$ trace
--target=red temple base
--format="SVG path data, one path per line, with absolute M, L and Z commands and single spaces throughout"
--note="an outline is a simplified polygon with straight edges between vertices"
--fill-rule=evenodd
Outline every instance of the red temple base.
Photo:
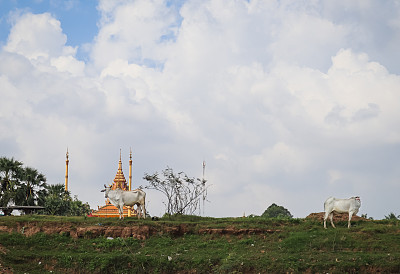
M 118 207 L 116 207 L 108 201 L 107 201 L 105 206 L 99 207 L 98 210 L 94 210 L 91 214 L 87 215 L 90 217 L 95 217 L 108 218 L 119 217 L 119 212 L 117 208 Z M 128 208 L 124 206 L 123 209 L 123 215 L 124 217 L 128 217 Z M 131 209 L 131 217 L 135 217 L 137 216 L 137 212 L 135 209 Z

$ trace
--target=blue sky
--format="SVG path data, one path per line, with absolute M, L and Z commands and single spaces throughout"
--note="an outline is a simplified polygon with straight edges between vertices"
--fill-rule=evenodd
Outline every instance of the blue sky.
M 398 1 L 306 1 L 288 0 L 280 1 L 210 0 L 164 1 L 160 0 L 80 1 L 0 1 L 0 156 L 13 157 L 47 175 L 48 183 L 64 183 L 66 147 L 70 154 L 70 191 L 95 208 L 104 204 L 101 188 L 112 181 L 117 171 L 120 148 L 122 152 L 123 172 L 128 175 L 129 149 L 133 150 L 133 186 L 144 185 L 143 175 L 160 172 L 168 166 L 177 172 L 182 171 L 191 177 L 202 177 L 202 160 L 206 161 L 206 177 L 210 186 L 204 215 L 225 216 L 260 215 L 272 203 L 284 206 L 296 217 L 304 217 L 311 213 L 323 211 L 323 202 L 330 196 L 341 198 L 360 196 L 362 203 L 360 214 L 382 219 L 391 212 L 400 214 L 398 195 L 400 191 L 400 65 L 400 6 Z M 147 195 L 150 214 L 161 216 L 164 211 L 163 196 L 149 190 Z
M 3 44 L 7 39 L 12 22 L 10 19 L 10 14 L 15 13 L 22 13 L 26 12 L 37 13 L 49 13 L 61 22 L 61 27 L 68 38 L 67 45 L 74 46 L 79 46 L 87 43 L 91 43 L 98 30 L 97 23 L 100 17 L 98 10 L 96 9 L 98 2 L 94 0 L 81 1 L 73 0 L 66 1 L 62 0 L 0 0 L 0 40 Z M 85 58 L 85 52 L 78 50 L 78 58 Z

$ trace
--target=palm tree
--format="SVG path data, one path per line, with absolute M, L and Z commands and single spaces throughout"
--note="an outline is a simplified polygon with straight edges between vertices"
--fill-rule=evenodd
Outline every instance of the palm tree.
M 15 196 L 15 192 L 20 183 L 22 176 L 22 171 L 23 171 L 22 167 L 23 163 L 18 161 L 14 160 L 14 158 L 9 159 L 5 157 L 0 157 L 0 206 L 6 207 L 10 202 L 14 202 Z
M 30 167 L 26 167 L 23 171 L 23 179 L 24 183 L 18 188 L 15 199 L 15 203 L 19 205 L 23 205 L 32 206 L 37 204 L 38 198 L 38 192 L 46 186 L 46 179 L 44 175 L 40 173 L 35 169 Z
M 71 199 L 69 191 L 66 191 L 63 184 L 58 184 L 54 185 L 46 185 L 46 188 L 47 194 L 44 201 L 45 210 L 46 214 L 53 215 L 67 215 L 70 210 L 71 203 L 72 199 Z
M 65 186 L 62 184 L 57 184 L 53 185 L 46 185 L 46 187 L 45 187 L 47 190 L 48 196 L 53 196 L 57 198 L 64 199 L 70 198 L 70 192 L 65 190 Z

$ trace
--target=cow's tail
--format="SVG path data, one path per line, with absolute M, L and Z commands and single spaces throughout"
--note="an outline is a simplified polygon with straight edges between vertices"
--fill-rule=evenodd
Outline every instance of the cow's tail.
M 326 213 L 327 207 L 332 201 L 332 200 L 336 199 L 333 197 L 329 197 L 324 203 L 324 210 Z

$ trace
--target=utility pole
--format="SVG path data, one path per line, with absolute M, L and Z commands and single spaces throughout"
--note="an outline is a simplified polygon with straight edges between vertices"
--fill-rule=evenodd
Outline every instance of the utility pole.
M 129 181 L 128 190 L 131 191 L 132 189 L 132 151 L 130 147 L 130 152 L 129 169 Z M 131 217 L 133 206 L 128 206 L 128 217 Z
M 202 179 L 203 193 L 202 192 L 203 200 L 203 217 L 205 214 L 205 201 L 206 197 L 205 190 L 206 192 L 205 182 L 206 184 L 205 177 L 205 171 L 206 163 L 204 159 L 203 161 L 203 175 Z

